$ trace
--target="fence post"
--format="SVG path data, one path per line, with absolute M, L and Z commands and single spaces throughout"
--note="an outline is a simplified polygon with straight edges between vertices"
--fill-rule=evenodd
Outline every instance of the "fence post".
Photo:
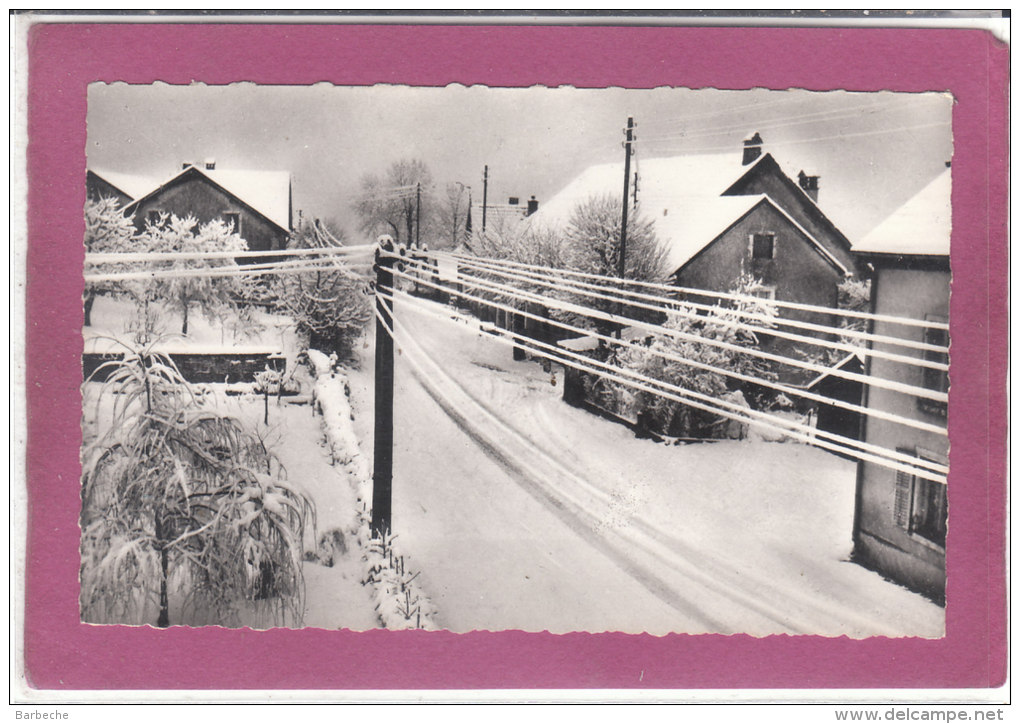
M 393 395 L 394 373 L 393 340 L 389 330 L 393 328 L 393 319 L 383 297 L 393 289 L 394 244 L 391 237 L 385 235 L 379 238 L 379 247 L 376 251 L 376 308 L 378 315 L 376 321 L 374 435 L 373 490 L 371 528 L 373 536 L 384 540 L 391 532 L 393 434 Z

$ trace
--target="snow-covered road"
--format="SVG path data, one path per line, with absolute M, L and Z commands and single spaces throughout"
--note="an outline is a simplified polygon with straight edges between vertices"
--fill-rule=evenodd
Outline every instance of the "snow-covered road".
M 639 439 L 623 428 L 561 403 L 559 371 L 545 372 L 534 362 L 512 362 L 509 348 L 474 324 L 449 320 L 440 306 L 425 316 L 398 302 L 396 406 L 393 511 L 394 530 L 422 572 L 423 586 L 439 609 L 438 623 L 451 630 L 596 631 L 844 635 L 941 636 L 945 610 L 849 562 L 855 471 L 851 463 L 816 449 L 792 443 L 732 442 L 670 447 Z M 371 378 L 367 355 L 365 369 L 350 377 L 363 449 L 371 450 Z

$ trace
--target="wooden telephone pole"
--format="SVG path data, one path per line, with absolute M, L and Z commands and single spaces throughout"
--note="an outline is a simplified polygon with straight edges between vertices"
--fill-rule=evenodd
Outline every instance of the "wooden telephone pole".
M 630 161 L 632 153 L 633 131 L 634 126 L 633 117 L 629 117 L 627 123 L 625 149 L 625 162 L 623 179 L 622 216 L 619 259 L 618 260 L 618 275 L 622 280 L 625 276 L 625 265 L 628 217 L 630 170 Z
M 393 289 L 394 246 L 391 237 L 385 236 L 379 238 L 379 246 L 376 252 L 376 308 L 378 315 L 376 320 L 374 437 L 373 488 L 371 534 L 379 538 L 391 534 L 393 434 L 393 396 L 394 374 L 393 340 L 389 330 L 393 328 L 393 320 L 383 295 Z
M 485 232 L 486 228 L 487 204 L 487 195 L 488 173 L 488 166 L 485 164 L 483 179 L 483 206 L 482 231 Z
M 418 181 L 416 189 L 416 218 L 415 223 L 416 227 L 415 240 L 415 247 L 420 249 L 420 222 L 421 200 L 421 183 Z

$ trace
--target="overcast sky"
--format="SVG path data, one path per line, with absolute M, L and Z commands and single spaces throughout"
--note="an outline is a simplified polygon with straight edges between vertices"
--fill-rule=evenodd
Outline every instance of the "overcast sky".
M 481 198 L 483 166 L 489 165 L 489 202 L 505 202 L 508 196 L 550 198 L 589 165 L 623 160 L 622 139 L 628 115 L 636 118 L 637 159 L 693 153 L 739 151 L 742 139 L 759 130 L 769 151 L 792 177 L 801 169 L 821 176 L 819 205 L 854 242 L 942 171 L 952 154 L 950 98 L 946 95 L 787 91 L 644 90 L 510 89 L 453 86 L 444 88 L 302 86 L 137 86 L 94 84 L 89 89 L 87 158 L 91 168 L 168 178 L 185 162 L 216 158 L 218 168 L 291 171 L 295 213 L 334 219 L 351 232 L 357 227 L 350 204 L 365 173 L 383 174 L 392 161 L 414 157 L 426 162 L 439 188 L 455 180 L 472 187 L 476 201 Z

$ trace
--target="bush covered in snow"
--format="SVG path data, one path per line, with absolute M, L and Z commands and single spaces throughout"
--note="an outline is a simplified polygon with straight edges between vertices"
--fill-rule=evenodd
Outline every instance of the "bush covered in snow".
M 372 310 L 366 279 L 337 259 L 332 267 L 301 273 L 278 275 L 272 284 L 279 310 L 293 319 L 305 348 L 330 350 L 345 360 L 351 355 L 355 343 L 372 317 Z M 322 230 L 318 224 L 303 224 L 291 239 L 290 248 L 313 248 L 338 246 L 338 239 Z
M 302 541 L 305 528 L 314 524 L 314 504 L 286 482 L 284 470 L 259 437 L 245 429 L 239 421 L 203 407 L 193 389 L 180 376 L 170 359 L 146 349 L 130 351 L 123 361 L 115 362 L 96 404 L 99 410 L 105 396 L 112 397 L 112 411 L 98 439 L 83 451 L 81 571 L 81 617 L 92 623 L 172 624 L 242 626 L 299 625 L 303 615 Z

